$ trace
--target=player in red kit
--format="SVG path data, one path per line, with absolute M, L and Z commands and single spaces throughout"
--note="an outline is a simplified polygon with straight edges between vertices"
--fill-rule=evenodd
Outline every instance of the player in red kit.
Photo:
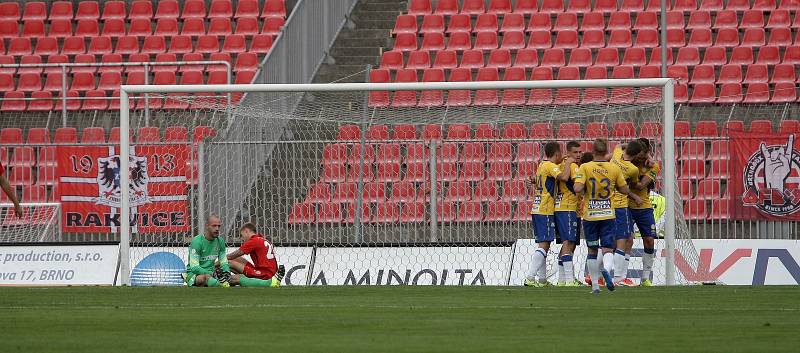
M 6 194 L 9 200 L 13 203 L 14 207 L 14 211 L 17 217 L 23 217 L 23 211 L 17 198 L 16 193 L 14 189 L 10 184 L 8 180 L 5 176 L 5 167 L 0 161 L 0 189 L 2 189 L 2 192 Z
M 270 286 L 275 287 L 279 286 L 285 274 L 285 270 L 283 266 L 279 266 L 274 253 L 273 244 L 262 235 L 258 233 L 257 229 L 253 223 L 246 223 L 240 229 L 240 235 L 243 243 L 239 249 L 227 255 L 231 269 L 234 274 L 231 278 L 230 285 L 242 284 L 244 286 Z M 252 263 L 241 257 L 244 255 L 249 255 L 252 261 Z

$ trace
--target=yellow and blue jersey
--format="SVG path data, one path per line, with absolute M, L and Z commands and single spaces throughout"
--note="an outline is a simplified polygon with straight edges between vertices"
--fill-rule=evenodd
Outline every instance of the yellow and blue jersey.
M 593 161 L 581 165 L 574 183 L 580 183 L 584 185 L 583 200 L 583 219 L 587 221 L 596 221 L 614 219 L 615 215 L 611 200 L 618 187 L 626 186 L 627 184 L 620 169 L 613 163 L 604 161 L 600 162 Z
M 654 208 L 650 198 L 650 191 L 654 189 L 658 174 L 660 173 L 660 166 L 657 162 L 652 167 L 648 167 L 640 168 L 640 179 L 645 177 L 649 177 L 652 181 L 647 187 L 641 190 L 633 190 L 635 194 L 639 196 L 643 201 L 641 204 L 636 204 L 631 201 L 629 208 L 634 209 L 641 209 Z
M 623 152 L 620 147 L 616 147 L 613 154 L 611 162 L 617 166 L 621 172 L 627 184 L 632 184 L 639 181 L 639 168 L 635 166 L 632 162 L 623 159 Z M 619 192 L 615 192 L 612 198 L 612 207 L 616 209 L 629 207 L 628 196 Z
M 570 177 L 568 181 L 559 181 L 555 199 L 555 211 L 577 211 L 578 205 L 578 200 L 573 188 L 575 179 L 578 173 L 579 166 L 575 163 L 571 163 L 568 167 L 565 162 L 560 165 L 560 171 L 564 170 L 563 168 L 569 167 L 570 171 Z
M 557 189 L 557 178 L 561 171 L 559 166 L 545 159 L 539 164 L 536 175 L 536 181 L 535 194 L 530 214 L 535 215 L 553 215 L 555 206 L 555 197 Z

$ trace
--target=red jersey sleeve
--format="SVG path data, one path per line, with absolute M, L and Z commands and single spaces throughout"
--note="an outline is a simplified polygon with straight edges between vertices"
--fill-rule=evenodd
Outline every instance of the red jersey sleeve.
M 253 237 L 248 240 L 241 245 L 240 250 L 245 254 L 249 255 L 255 250 L 259 243 L 255 238 L 256 237 Z

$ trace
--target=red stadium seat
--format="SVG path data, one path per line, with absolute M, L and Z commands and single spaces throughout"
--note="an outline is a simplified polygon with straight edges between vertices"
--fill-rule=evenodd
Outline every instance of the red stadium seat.
M 20 19 L 20 8 L 18 3 L 12 2 L 8 2 L 0 4 L 0 19 L 7 20 L 12 20 L 16 21 Z
M 286 18 L 287 10 L 285 4 L 285 0 L 266 0 L 265 2 L 263 11 L 261 17 L 264 18 L 278 17 L 279 18 Z
M 715 83 L 715 70 L 714 66 L 710 65 L 697 65 L 694 69 L 690 83 L 694 85 L 695 84 L 710 83 Z
M 701 179 L 705 178 L 705 161 L 703 160 L 692 159 L 692 160 L 681 161 L 681 168 L 680 179 Z
M 678 120 L 680 121 L 676 121 L 674 127 L 674 131 L 675 137 L 691 137 L 691 128 L 689 122 L 684 120 Z M 658 131 L 662 131 L 660 126 Z
M 752 133 L 761 134 L 767 134 L 772 133 L 773 129 L 771 121 L 767 120 L 755 120 L 751 122 L 750 127 L 748 131 Z
M 293 225 L 302 224 L 311 224 L 315 222 L 315 218 L 314 205 L 306 203 L 297 203 L 293 205 L 291 210 L 288 216 L 288 223 Z
M 738 19 L 735 11 L 725 10 L 727 11 L 721 11 L 716 13 L 716 19 L 714 23 L 713 28 L 715 29 L 738 28 Z
M 578 47 L 578 35 L 577 31 L 573 30 L 563 30 L 556 33 L 556 39 L 553 47 L 563 49 L 570 49 Z
M 578 30 L 578 19 L 576 13 L 559 13 L 556 18 L 555 25 L 554 23 L 553 30 L 557 31 L 572 30 Z
M 743 103 L 767 103 L 769 100 L 769 85 L 766 83 L 750 83 L 747 87 L 747 92 L 744 98 Z
M 741 46 L 748 47 L 760 47 L 766 45 L 766 35 L 763 28 L 749 28 L 745 30 L 745 31 L 741 41 Z
M 708 219 L 715 220 L 730 220 L 731 218 L 730 206 L 731 200 L 726 198 L 727 199 L 718 199 L 712 200 L 711 205 L 711 212 Z
M 752 6 L 753 11 L 754 10 L 765 11 L 771 11 L 776 9 L 776 1 L 774 0 L 755 0 Z M 730 2 L 729 5 L 730 7 Z
M 726 179 L 730 177 L 729 168 L 729 162 L 726 156 L 726 159 L 711 160 L 711 168 L 708 177 L 710 179 Z
M 78 3 L 77 11 L 75 17 L 76 20 L 98 20 L 100 16 L 99 2 L 95 1 L 82 1 Z M 124 5 L 122 6 L 123 12 L 122 17 L 116 17 L 119 18 L 124 18 Z
M 259 34 L 259 30 L 258 19 L 255 17 L 243 17 L 236 20 L 236 27 L 235 34 L 239 35 L 252 36 Z
M 565 66 L 565 53 L 564 49 L 555 49 L 545 49 L 540 66 L 546 68 L 561 67 Z
M 629 13 L 625 12 L 614 12 L 610 14 L 608 24 L 606 29 L 611 30 L 630 30 L 632 26 L 631 18 Z
M 540 146 L 538 142 L 523 142 L 518 144 L 518 149 L 516 157 L 514 161 L 518 163 L 538 161 L 540 153 Z
M 640 136 L 647 138 L 657 138 L 661 136 L 662 132 L 661 124 L 657 122 L 646 121 L 641 124 L 640 130 Z M 677 128 L 677 123 L 676 126 Z
M 472 200 L 472 189 L 469 182 L 464 180 L 459 180 L 450 184 L 450 186 L 445 196 L 445 202 L 463 202 Z
M 86 92 L 85 99 L 81 108 L 81 110 L 104 110 L 108 109 L 109 103 L 105 92 L 100 90 L 91 90 Z M 95 97 L 97 99 L 91 99 Z
M 632 46 L 632 35 L 630 30 L 624 29 L 622 30 L 612 30 L 609 37 L 608 44 L 608 48 L 627 48 Z
M 277 35 L 281 32 L 282 28 L 286 21 L 282 18 L 276 17 L 269 17 L 264 20 L 264 22 L 261 33 L 264 34 Z
M 496 14 L 481 13 L 477 18 L 474 28 L 474 32 L 497 32 L 499 27 L 498 19 Z
M 101 19 L 105 21 L 111 19 L 124 19 L 127 17 L 126 10 L 126 6 L 124 1 L 106 1 L 103 7 L 103 11 Z M 81 6 L 79 3 L 78 13 L 77 17 L 79 18 L 83 16 Z
M 503 186 L 503 193 L 500 200 L 507 201 L 522 201 L 528 199 L 528 193 L 525 181 L 521 180 L 506 180 Z
M 340 203 L 323 203 L 318 205 L 318 211 L 316 221 L 318 223 L 341 223 L 343 220 L 343 216 Z
M 710 29 L 706 28 L 701 28 L 692 30 L 689 40 L 688 47 L 703 48 L 711 46 L 712 42 L 712 33 Z
M 791 24 L 791 19 L 790 14 L 788 10 L 777 10 L 771 12 L 769 18 L 768 22 L 765 27 L 769 29 L 780 28 L 790 28 Z
M 13 74 L 7 73 L 0 73 L 0 90 L 4 92 L 12 91 L 15 89 L 14 78 Z
M 47 17 L 47 6 L 44 2 L 32 1 L 24 1 L 24 13 L 21 20 L 45 20 Z
M 728 141 L 712 141 L 709 154 L 706 159 L 713 160 L 728 160 L 729 156 Z
M 737 28 L 723 28 L 718 31 L 716 39 L 715 46 L 726 47 L 726 48 L 739 46 L 739 36 Z
M 717 125 L 716 121 L 710 120 L 702 120 L 697 122 L 694 132 L 693 137 L 718 137 Z
M 615 66 L 619 65 L 618 49 L 614 48 L 602 48 L 597 51 L 595 65 L 602 66 Z
M 591 11 L 591 3 L 586 0 L 573 0 L 575 1 L 570 1 L 567 5 L 566 11 L 569 13 L 579 13 L 583 14 Z
M 690 12 L 690 16 L 686 28 L 690 30 L 701 29 L 710 29 L 712 23 L 711 19 L 711 15 L 709 11 L 694 11 Z
M 793 102 L 797 100 L 797 97 L 795 84 L 787 82 L 780 82 L 775 84 L 772 97 L 770 101 L 772 103 L 782 103 Z
M 523 14 L 532 14 L 538 11 L 537 0 L 516 0 L 513 12 Z
M 49 18 L 50 20 L 57 19 L 65 19 L 72 20 L 74 15 L 72 1 L 54 1 L 50 6 L 50 13 Z
M 641 48 L 657 48 L 659 43 L 659 35 L 657 30 L 653 29 L 642 29 L 637 32 L 637 38 L 634 46 Z
M 81 92 L 86 91 L 92 90 L 96 89 L 94 75 L 89 72 L 77 72 L 72 75 L 72 82 L 70 90 Z
M 580 31 L 598 30 L 602 31 L 606 29 L 605 19 L 604 14 L 597 12 L 591 12 L 583 15 L 580 26 Z M 630 25 L 627 27 L 630 28 Z
M 3 97 L 3 101 L 0 107 L 0 111 L 7 112 L 21 112 L 25 111 L 28 103 L 24 100 L 25 96 L 25 92 L 11 91 L 6 91 Z M 19 141 L 20 144 L 23 141 Z M 2 151 L 5 152 L 5 150 Z
M 45 36 L 45 28 L 44 21 L 40 20 L 29 20 L 24 22 L 22 32 L 20 36 L 37 38 Z
M 603 48 L 606 46 L 605 37 L 605 32 L 602 30 L 588 30 L 584 31 L 582 40 L 581 44 L 581 48 L 592 49 Z
M 27 56 L 22 56 L 20 60 L 20 64 L 28 64 L 33 65 L 42 63 L 42 59 L 40 55 L 25 55 Z M 27 67 L 25 68 L 19 68 L 17 72 L 19 74 L 25 73 L 29 73 L 42 74 L 42 67 Z
M 205 1 L 201 0 L 184 0 L 183 10 L 181 16 L 182 19 L 195 18 L 206 18 L 206 12 Z
M 396 20 L 395 25 L 392 31 L 392 34 L 403 33 L 417 33 L 418 26 L 417 23 L 416 16 L 412 15 L 399 15 Z
M 541 7 L 540 12 L 550 14 L 555 14 L 559 13 L 564 12 L 564 3 L 560 1 L 556 0 L 541 0 Z
M 541 139 L 550 138 L 554 137 L 553 128 L 549 123 L 534 123 L 531 127 L 531 133 L 530 137 L 534 139 Z
M 19 75 L 17 90 L 24 92 L 28 92 L 37 91 L 41 90 L 41 82 L 40 75 L 35 73 L 24 73 Z
M 410 0 L 409 2 L 408 13 L 412 15 L 417 15 L 417 16 L 430 14 L 432 11 L 431 0 Z
M 686 219 L 688 220 L 705 221 L 708 217 L 708 211 L 706 207 L 706 200 L 687 200 L 684 206 L 684 214 Z
M 643 12 L 637 14 L 637 18 L 633 28 L 635 30 L 655 30 L 659 28 L 658 14 L 655 12 Z
M 152 35 L 151 21 L 148 19 L 144 19 L 140 18 L 131 20 L 130 25 L 128 29 L 127 35 L 133 36 L 144 37 Z M 166 20 L 159 20 L 160 23 Z
M 209 9 L 208 18 L 225 18 L 230 19 L 233 15 L 233 5 L 231 0 L 212 0 Z

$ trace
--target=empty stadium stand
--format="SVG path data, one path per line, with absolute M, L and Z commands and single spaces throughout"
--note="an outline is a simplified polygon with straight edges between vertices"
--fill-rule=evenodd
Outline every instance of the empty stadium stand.
M 135 1 L 103 1 L 5 2 L 0 5 L 0 61 L 4 64 L 154 62 L 187 61 L 229 61 L 233 68 L 233 81 L 237 83 L 250 83 L 262 57 L 268 52 L 285 21 L 286 13 L 285 0 L 212 0 L 158 1 L 139 0 Z M 152 68 L 145 74 L 143 67 L 89 67 L 83 68 L 68 68 L 67 96 L 96 98 L 68 105 L 68 110 L 111 110 L 118 107 L 98 99 L 104 97 L 113 98 L 117 93 L 119 83 L 144 83 L 144 74 L 149 75 L 148 82 L 162 84 L 184 83 L 190 76 L 192 84 L 212 84 L 227 83 L 214 79 L 214 67 L 199 67 L 200 74 L 179 72 L 175 77 L 159 77 L 159 70 Z M 53 97 L 61 96 L 61 68 L 44 68 L 4 68 L 0 78 L 5 98 L 50 98 L 39 93 L 46 91 Z M 0 106 L 0 111 L 25 111 L 31 104 L 33 109 L 45 110 L 36 101 L 18 100 Z M 153 108 L 175 109 L 180 107 L 153 102 Z

